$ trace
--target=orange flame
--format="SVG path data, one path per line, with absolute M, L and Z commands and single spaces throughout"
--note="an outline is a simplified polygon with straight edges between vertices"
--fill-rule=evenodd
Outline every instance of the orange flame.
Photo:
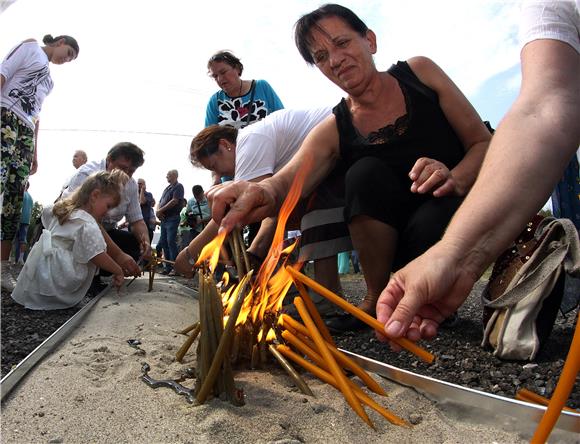
M 209 268 L 213 273 L 218 262 L 220 250 L 223 243 L 227 234 L 226 230 L 221 230 L 216 237 L 203 248 L 197 261 L 195 265 L 197 267 L 201 265 L 205 261 L 209 259 Z
M 257 275 L 256 281 L 245 298 L 235 326 L 242 325 L 250 320 L 254 325 L 259 321 L 263 320 L 266 312 L 278 313 L 281 309 L 286 294 L 293 282 L 291 275 L 286 271 L 286 264 L 288 257 L 298 245 L 297 241 L 283 249 L 283 239 L 286 223 L 299 199 L 306 176 L 310 171 L 311 161 L 307 161 L 296 175 L 280 211 L 274 237 L 269 251 Z M 209 265 L 213 270 L 219 254 L 220 248 L 225 238 L 225 231 L 221 231 L 214 240 L 203 249 L 197 264 L 210 257 L 216 260 Z M 225 317 L 229 315 L 240 289 L 240 284 L 230 286 L 222 296 Z M 266 341 L 270 342 L 275 339 L 275 332 L 271 328 L 267 333 L 261 327 L 258 339 L 259 342 L 266 333 Z M 292 268 L 301 269 L 302 263 L 290 265 Z M 276 270 L 282 256 L 285 262 Z
M 257 277 L 259 298 L 252 312 L 252 318 L 255 323 L 258 317 L 262 318 L 269 304 L 269 298 L 268 285 L 283 252 L 282 248 L 283 244 L 284 234 L 287 221 L 299 200 L 301 195 L 303 185 L 307 175 L 311 171 L 312 159 L 307 159 L 294 177 L 292 184 L 279 212 L 277 225 L 270 249 L 260 269 Z M 292 249 L 286 248 L 284 252 L 291 251 L 297 243 L 293 243 Z
M 266 336 L 266 342 L 271 342 L 275 340 L 276 338 L 276 334 L 274 330 L 275 329 L 270 328 Z
M 222 278 L 222 285 L 225 289 L 229 283 L 230 277 L 228 272 L 224 272 Z

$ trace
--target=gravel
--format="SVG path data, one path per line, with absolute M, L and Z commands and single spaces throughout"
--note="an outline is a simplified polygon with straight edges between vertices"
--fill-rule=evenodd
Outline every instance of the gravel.
M 374 359 L 421 374 L 502 396 L 513 397 L 516 391 L 524 387 L 546 397 L 551 397 L 561 371 L 572 339 L 577 312 L 573 311 L 566 316 L 559 315 L 549 340 L 534 362 L 503 361 L 494 357 L 490 351 L 481 347 L 482 334 L 480 294 L 486 283 L 482 280 L 478 282 L 465 304 L 460 308 L 458 320 L 451 328 L 443 329 L 433 341 L 422 344 L 439 358 L 431 365 L 425 364 L 406 352 L 396 353 L 391 351 L 388 346 L 377 341 L 371 330 L 336 336 L 337 346 Z M 50 311 L 37 311 L 27 310 L 12 301 L 8 293 L 1 292 L 1 376 L 6 374 L 76 312 L 93 296 L 97 293 L 97 289 L 92 289 L 80 305 L 71 309 Z M 349 274 L 342 277 L 343 287 L 351 302 L 356 303 L 364 296 L 366 288 L 362 276 Z M 569 407 L 580 408 L 580 379 L 577 375 L 576 384 L 568 402 Z M 176 278 L 180 283 L 191 285 L 190 281 L 180 278 Z
M 506 361 L 494 357 L 491 350 L 480 347 L 483 338 L 481 293 L 486 285 L 486 280 L 480 280 L 476 284 L 469 297 L 459 310 L 457 322 L 451 328 L 442 328 L 436 338 L 421 344 L 439 358 L 431 365 L 422 362 L 407 352 L 395 353 L 387 346 L 376 339 L 372 331 L 350 332 L 336 337 L 337 346 L 392 365 L 435 378 L 486 392 L 512 398 L 519 389 L 526 388 L 546 397 L 551 397 L 564 363 L 572 340 L 577 313 L 576 309 L 566 315 L 559 314 L 549 339 L 537 356 L 534 362 Z M 351 303 L 357 303 L 364 296 L 366 288 L 360 277 L 353 275 L 348 275 L 342 279 L 343 288 Z M 569 407 L 580 408 L 580 375 L 577 375 L 575 387 L 567 403 Z
M 89 301 L 101 291 L 106 286 L 102 285 L 98 288 L 91 286 L 83 300 L 75 307 L 59 310 L 30 310 L 13 301 L 8 292 L 1 290 L 1 297 L 0 327 L 1 331 L 0 351 L 1 359 L 1 376 L 3 377 L 15 366 L 27 356 L 62 325 L 67 321 Z

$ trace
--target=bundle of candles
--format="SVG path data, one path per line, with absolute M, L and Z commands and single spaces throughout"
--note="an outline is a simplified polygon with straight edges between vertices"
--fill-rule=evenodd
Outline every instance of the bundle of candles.
M 337 349 L 335 344 L 307 291 L 306 286 L 320 294 L 375 329 L 382 329 L 382 325 L 375 319 L 300 272 L 301 264 L 288 264 L 288 258 L 297 243 L 283 249 L 283 237 L 286 222 L 299 197 L 303 177 L 297 176 L 278 216 L 278 224 L 270 250 L 255 278 L 249 264 L 240 232 L 234 229 L 228 239 L 238 273 L 241 278 L 239 283 L 229 285 L 229 276 L 225 274 L 221 281 L 216 283 L 212 274 L 217 265 L 221 249 L 227 234 L 223 231 L 203 249 L 195 266 L 199 274 L 199 293 L 200 321 L 181 332 L 190 334 L 175 358 L 180 362 L 195 340 L 199 337 L 197 352 L 197 378 L 195 392 L 197 402 L 202 403 L 211 395 L 224 398 L 237 405 L 243 404 L 243 394 L 235 388 L 232 373 L 232 364 L 249 363 L 250 368 L 261 368 L 273 358 L 282 366 L 304 394 L 313 395 L 311 390 L 289 361 L 293 362 L 320 379 L 340 390 L 351 407 L 369 426 L 374 427 L 362 405 L 369 406 L 395 425 L 409 426 L 407 422 L 383 407 L 362 390 L 360 386 L 348 378 L 346 374 L 354 374 L 370 391 L 382 396 L 387 395 L 380 385 L 357 364 Z M 303 322 L 282 313 L 283 300 L 293 283 L 301 296 L 295 297 L 294 304 Z M 400 339 L 398 344 L 427 362 L 433 362 L 434 356 L 409 340 Z
M 308 293 L 305 286 L 311 288 L 377 329 L 378 321 L 350 304 L 298 271 L 298 266 L 286 265 L 287 257 L 294 245 L 280 252 L 284 262 L 274 274 L 272 266 L 268 274 L 269 261 L 263 265 L 254 284 L 250 284 L 253 271 L 247 272 L 238 284 L 234 284 L 222 292 L 228 281 L 227 277 L 216 284 L 211 272 L 216 256 L 223 241 L 223 236 L 201 255 L 199 295 L 200 321 L 181 332 L 191 334 L 175 356 L 180 362 L 195 339 L 199 338 L 197 350 L 197 377 L 195 393 L 198 402 L 203 404 L 209 395 L 224 397 L 236 405 L 243 404 L 243 394 L 235 388 L 232 373 L 232 364 L 248 362 L 251 368 L 264 367 L 271 355 L 284 368 L 300 390 L 307 395 L 313 395 L 311 389 L 289 361 L 297 364 L 320 379 L 340 390 L 354 410 L 368 425 L 373 426 L 361 404 L 366 404 L 394 424 L 408 426 L 407 422 L 380 405 L 346 376 L 347 372 L 356 375 L 368 389 L 379 395 L 386 395 L 381 386 L 353 361 L 337 349 L 333 340 Z M 282 300 L 293 282 L 300 295 L 293 300 L 302 322 L 280 312 Z M 402 340 L 401 345 L 428 362 L 432 362 L 432 355 L 409 341 Z M 243 245 L 239 232 L 233 232 L 238 239 L 230 243 L 240 245 L 238 263 L 243 264 Z M 209 264 L 203 262 L 203 258 L 211 255 Z

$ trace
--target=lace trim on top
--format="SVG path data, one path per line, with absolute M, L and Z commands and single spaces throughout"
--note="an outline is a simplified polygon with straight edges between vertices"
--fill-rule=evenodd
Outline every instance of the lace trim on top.
M 397 118 L 395 122 L 377 130 L 370 133 L 369 134 L 366 139 L 367 143 L 372 144 L 382 144 L 386 143 L 390 140 L 403 136 L 408 130 L 409 126 L 409 114 L 405 114 Z
M 411 119 L 412 109 L 407 91 L 406 86 L 397 80 L 403 94 L 407 113 L 397 118 L 393 124 L 389 124 L 375 131 L 370 132 L 367 137 L 363 136 L 356 130 L 358 136 L 357 139 L 365 144 L 375 145 L 384 144 L 392 140 L 405 135 L 409 128 L 409 124 Z

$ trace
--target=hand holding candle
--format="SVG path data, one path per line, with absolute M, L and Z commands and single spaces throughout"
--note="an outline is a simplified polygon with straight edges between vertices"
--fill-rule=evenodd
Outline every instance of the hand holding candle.
M 306 276 L 290 267 L 285 268 L 293 278 L 303 283 L 318 293 L 368 325 L 377 330 L 382 332 L 385 328 L 379 321 L 360 309 L 352 305 L 342 298 Z M 406 338 L 398 338 L 392 340 L 402 347 L 409 351 L 428 363 L 432 363 L 435 358 L 432 354 L 425 350 Z

